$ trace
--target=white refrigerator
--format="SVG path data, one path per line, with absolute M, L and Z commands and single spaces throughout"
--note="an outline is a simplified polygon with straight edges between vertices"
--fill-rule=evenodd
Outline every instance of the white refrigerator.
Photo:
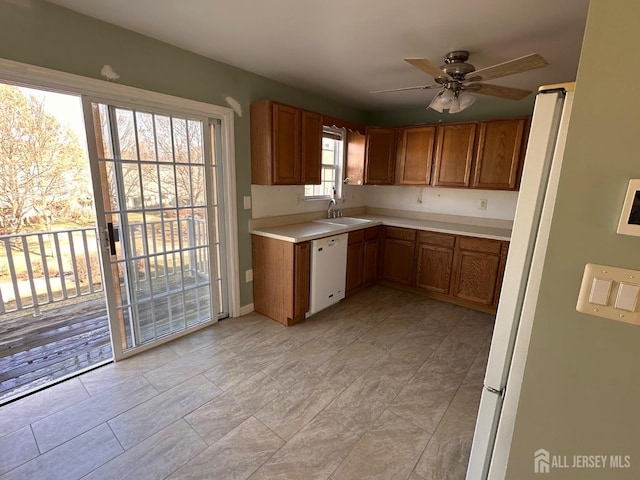
M 466 480 L 497 480 L 505 477 L 515 418 L 540 284 L 540 279 L 544 261 L 562 161 L 573 96 L 573 83 L 540 88 L 536 99 L 526 154 L 502 288 L 498 306 L 484 383 L 467 472 Z

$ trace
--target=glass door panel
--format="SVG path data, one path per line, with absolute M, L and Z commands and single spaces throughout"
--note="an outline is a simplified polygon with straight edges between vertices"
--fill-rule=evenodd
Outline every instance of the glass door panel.
M 96 150 L 92 156 L 92 173 L 99 178 L 97 187 L 102 190 L 105 241 L 103 247 L 111 275 L 115 299 L 110 304 L 110 314 L 121 335 L 119 343 L 123 352 L 225 315 L 226 300 L 220 297 L 226 294 L 221 253 L 219 213 L 215 184 L 219 178 L 214 151 L 215 128 L 205 120 L 155 113 L 85 100 L 85 115 L 92 119 Z M 203 135 L 210 130 L 211 136 Z

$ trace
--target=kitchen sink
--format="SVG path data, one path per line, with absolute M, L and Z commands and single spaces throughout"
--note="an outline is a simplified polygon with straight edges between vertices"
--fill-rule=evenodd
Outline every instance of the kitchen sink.
M 371 222 L 371 220 L 353 217 L 338 217 L 334 218 L 314 220 L 314 222 L 331 224 L 347 226 L 362 224 Z

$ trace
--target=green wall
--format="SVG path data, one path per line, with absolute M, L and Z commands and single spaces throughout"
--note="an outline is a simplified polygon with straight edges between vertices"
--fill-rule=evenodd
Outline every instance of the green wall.
M 424 106 L 369 112 L 367 120 L 370 125 L 387 126 L 398 126 L 418 124 L 425 124 L 450 123 L 470 121 L 500 119 L 531 115 L 535 101 L 535 94 L 533 93 L 519 101 L 514 101 L 480 95 L 476 95 L 477 100 L 470 108 L 459 113 L 451 115 L 445 110 L 442 114 L 427 108 L 428 100 Z
M 242 209 L 242 197 L 250 194 L 249 104 L 254 101 L 269 98 L 333 116 L 363 123 L 394 126 L 422 123 L 446 123 L 527 115 L 531 113 L 534 99 L 533 95 L 519 102 L 515 102 L 480 96 L 472 108 L 457 115 L 439 114 L 424 107 L 370 112 L 364 112 L 322 97 L 195 54 L 153 39 L 39 0 L 0 0 L 0 57 L 12 60 L 103 80 L 99 73 L 103 65 L 110 64 L 119 75 L 118 83 L 217 105 L 226 105 L 224 98 L 230 95 L 242 105 L 243 117 L 235 117 L 235 136 L 238 213 L 239 263 L 241 282 L 241 305 L 252 303 L 252 285 L 244 282 L 244 271 L 251 268 L 251 248 L 248 227 L 250 211 Z
M 248 226 L 251 211 L 242 209 L 242 197 L 250 195 L 249 104 L 254 101 L 269 98 L 333 116 L 361 122 L 365 120 L 364 113 L 321 97 L 212 60 L 132 32 L 39 0 L 0 0 L 0 57 L 66 72 L 99 79 L 102 66 L 109 63 L 120 76 L 118 83 L 213 104 L 226 106 L 224 97 L 231 96 L 241 104 L 244 116 L 235 118 L 235 136 L 238 212 L 239 261 L 241 276 L 241 305 L 252 303 L 252 284 L 244 283 L 244 271 L 251 268 L 251 247 Z
M 635 49 L 640 43 L 640 5 L 636 0 L 593 1 L 591 5 L 577 79 L 577 86 L 545 264 L 509 461 L 507 478 L 517 480 L 533 478 L 560 479 L 640 479 L 640 327 L 580 313 L 575 308 L 585 263 L 596 263 L 640 270 L 640 238 L 615 234 L 617 224 L 629 178 L 640 178 L 637 141 L 640 124 L 640 102 L 633 83 L 612 86 L 604 72 L 608 63 L 625 52 L 635 59 Z M 547 475 L 534 475 L 533 470 L 533 452 L 541 447 L 557 455 L 567 455 L 570 463 L 573 455 L 631 455 L 631 469 L 586 470 L 574 469 L 553 470 Z M 624 79 L 634 79 L 640 75 L 640 62 L 625 62 Z

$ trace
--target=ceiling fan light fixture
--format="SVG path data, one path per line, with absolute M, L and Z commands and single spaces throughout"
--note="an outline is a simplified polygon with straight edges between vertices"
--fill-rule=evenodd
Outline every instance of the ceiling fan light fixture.
M 469 107 L 475 102 L 476 98 L 472 95 L 467 92 L 462 91 L 458 94 L 451 103 L 449 110 L 449 114 L 459 113 Z
M 459 113 L 462 109 L 460 107 L 460 101 L 456 96 L 451 102 L 449 108 L 449 114 Z
M 442 97 L 444 92 L 439 92 L 432 100 L 428 107 L 426 108 L 430 108 L 442 114 L 445 107 L 445 106 L 442 101 Z
M 441 94 L 440 100 L 442 104 L 450 104 L 455 98 L 455 94 L 453 90 L 449 88 L 445 88 L 445 89 Z

